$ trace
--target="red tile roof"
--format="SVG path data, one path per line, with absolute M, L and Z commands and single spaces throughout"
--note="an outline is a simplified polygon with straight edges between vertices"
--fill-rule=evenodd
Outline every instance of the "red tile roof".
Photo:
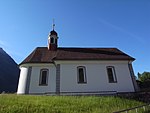
M 54 61 L 55 60 L 133 60 L 131 61 L 135 60 L 135 59 L 124 53 L 118 49 L 116 48 L 65 48 L 61 47 L 57 48 L 57 51 L 51 51 L 46 48 L 48 47 L 38 47 L 20 64 L 29 63 L 50 63 Z

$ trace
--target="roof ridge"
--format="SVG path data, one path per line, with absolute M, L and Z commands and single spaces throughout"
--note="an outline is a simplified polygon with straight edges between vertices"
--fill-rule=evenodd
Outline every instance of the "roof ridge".
M 118 49 L 119 50 L 117 47 L 58 47 L 58 49 Z M 48 48 L 46 47 L 36 47 L 36 49 L 41 48 Z
M 58 47 L 58 49 L 64 49 L 62 48 L 70 49 L 68 48 L 73 49 L 71 48 L 75 49 L 79 49 L 77 48 L 82 49 L 119 49 L 115 47 Z

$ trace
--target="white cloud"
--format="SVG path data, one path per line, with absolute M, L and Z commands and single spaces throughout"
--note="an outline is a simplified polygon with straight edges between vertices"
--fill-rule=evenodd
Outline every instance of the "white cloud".
M 107 25 L 107 26 L 112 28 L 116 30 L 126 34 L 133 38 L 139 42 L 144 44 L 145 42 L 142 38 L 124 29 L 116 25 L 110 23 L 102 19 L 99 19 L 99 21 L 103 24 Z
M 23 58 L 23 55 L 19 52 L 14 49 L 13 48 L 11 45 L 8 45 L 10 44 L 2 40 L 0 40 L 0 48 L 1 48 L 8 54 L 16 61 L 17 61 Z
M 6 42 L 1 40 L 0 41 L 0 46 L 3 46 L 1 47 L 5 46 L 4 47 L 7 46 L 8 46 Z

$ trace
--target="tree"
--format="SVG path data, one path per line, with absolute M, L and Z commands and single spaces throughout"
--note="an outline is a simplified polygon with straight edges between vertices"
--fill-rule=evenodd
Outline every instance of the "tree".
M 141 75 L 138 71 L 138 80 L 142 82 L 145 82 L 150 81 L 150 72 L 143 72 Z
M 143 72 L 141 75 L 138 71 L 138 84 L 141 89 L 146 89 L 146 91 L 150 91 L 150 72 Z

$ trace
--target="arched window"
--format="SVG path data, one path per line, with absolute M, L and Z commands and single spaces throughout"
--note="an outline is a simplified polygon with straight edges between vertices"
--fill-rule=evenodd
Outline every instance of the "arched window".
M 54 41 L 54 38 L 52 36 L 51 38 L 51 42 L 53 45 Z
M 40 74 L 39 85 L 48 85 L 48 73 L 49 73 L 48 69 L 41 69 Z
M 114 66 L 107 66 L 107 71 L 109 83 L 116 83 L 117 81 L 115 70 Z
M 83 66 L 78 66 L 77 69 L 77 75 L 78 83 L 86 83 L 87 82 L 86 79 L 86 68 Z
M 55 44 L 57 44 L 57 39 L 55 39 Z

